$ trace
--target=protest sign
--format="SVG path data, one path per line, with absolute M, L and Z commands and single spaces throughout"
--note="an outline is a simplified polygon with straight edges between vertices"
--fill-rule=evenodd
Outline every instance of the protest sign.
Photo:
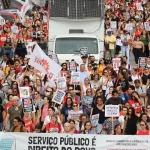
M 144 22 L 144 27 L 146 31 L 150 31 L 150 27 L 149 22 Z
M 130 32 L 134 30 L 133 29 L 132 23 L 129 23 L 128 25 L 127 23 L 125 29 Z
M 24 56 L 27 58 L 31 58 L 31 56 L 33 52 L 34 47 L 36 43 L 37 42 L 29 42 L 26 46 L 27 51 L 27 55 Z
M 74 84 L 79 84 L 80 82 L 80 72 L 72 72 L 71 77 L 71 83 Z
M 121 59 L 119 58 L 113 58 L 112 61 L 113 65 L 113 69 L 116 71 L 118 71 L 120 66 L 121 66 Z
M 136 3 L 136 6 L 137 10 L 142 10 L 143 12 L 143 8 L 141 4 L 142 3 Z
M 72 72 L 76 72 L 77 70 L 77 66 L 75 61 L 71 61 L 70 63 L 69 61 L 69 70 Z
M 120 113 L 119 115 L 119 105 L 105 105 L 105 117 L 119 117 Z
M 25 2 L 22 7 L 20 13 L 20 15 L 22 19 L 23 20 L 26 13 L 30 8 L 30 4 L 29 0 L 25 0 Z
M 111 29 L 117 29 L 117 22 L 115 21 L 111 21 Z
M 61 104 L 63 100 L 66 93 L 64 91 L 60 90 L 57 89 L 57 90 L 54 95 L 52 101 L 53 102 L 58 103 L 56 104 Z
M 113 135 L 109 136 L 107 135 L 87 134 L 52 134 L 34 133 L 11 132 L 7 133 L 3 132 L 0 132 L 0 144 L 3 149 L 4 150 L 56 150 L 150 150 L 150 140 L 149 135 L 145 136 L 133 135 Z
M 20 97 L 21 98 L 26 98 L 30 97 L 30 92 L 28 91 L 30 91 L 29 88 L 30 87 L 19 87 Z
M 83 112 L 81 111 L 76 112 L 72 111 L 68 111 L 69 117 L 74 120 L 79 120 L 80 116 Z
M 58 77 L 57 80 L 57 89 L 65 91 L 67 86 L 66 83 L 66 78 L 64 77 Z
M 146 68 L 147 66 L 147 58 L 145 57 L 139 57 L 139 59 L 138 64 L 139 68 Z
M 0 24 L 2 27 L 5 23 L 5 19 L 1 16 L 0 17 Z
M 10 27 L 12 28 L 11 29 L 12 33 L 16 34 L 20 33 L 19 32 L 18 26 L 14 25 Z
M 26 112 L 32 112 L 33 110 L 33 99 L 29 98 L 24 98 L 22 99 L 23 111 Z
M 96 127 L 98 125 L 99 117 L 100 114 L 95 114 L 97 115 L 92 115 L 92 119 L 91 122 L 93 127 Z
M 122 46 L 122 44 L 121 39 L 117 39 L 116 41 L 116 45 L 121 46 Z
M 52 60 L 58 64 L 59 64 L 59 60 L 57 54 L 52 54 L 48 56 L 52 59 Z
M 85 56 L 86 54 L 87 56 L 88 51 L 88 47 L 81 47 L 80 50 L 81 55 Z
M 84 96 L 82 99 L 82 105 L 87 106 L 85 107 L 91 108 L 91 107 L 93 100 L 93 96 Z

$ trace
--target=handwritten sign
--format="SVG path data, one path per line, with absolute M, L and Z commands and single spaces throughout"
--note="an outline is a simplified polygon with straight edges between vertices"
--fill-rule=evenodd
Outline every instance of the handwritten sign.
M 120 113 L 119 115 L 119 105 L 105 105 L 105 117 L 119 117 Z
M 84 112 L 80 111 L 76 112 L 72 111 L 69 111 L 68 113 L 71 119 L 75 120 L 79 120 L 80 115 Z

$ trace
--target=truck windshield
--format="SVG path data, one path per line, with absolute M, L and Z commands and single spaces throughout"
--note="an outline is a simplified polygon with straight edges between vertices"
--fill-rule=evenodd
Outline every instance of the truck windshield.
M 72 38 L 68 37 L 70 38 L 58 38 L 56 39 L 55 48 L 55 53 L 58 54 L 76 54 L 81 52 L 77 52 L 75 51 L 80 51 L 80 48 L 85 47 L 89 48 L 88 49 L 88 53 L 91 54 L 98 54 L 98 40 L 95 38 Z

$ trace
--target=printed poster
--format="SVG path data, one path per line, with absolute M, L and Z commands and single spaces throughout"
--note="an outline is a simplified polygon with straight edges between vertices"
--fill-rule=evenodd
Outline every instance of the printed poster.
M 147 58 L 145 57 L 139 57 L 139 63 L 138 61 L 139 68 L 146 68 L 147 66 Z
M 23 111 L 26 112 L 32 112 L 33 110 L 33 99 L 29 98 L 24 98 L 22 99 Z
M 69 69 L 71 72 L 75 72 L 77 70 L 77 66 L 75 61 L 71 61 L 70 63 L 69 61 Z
M 71 77 L 71 83 L 74 84 L 79 84 L 80 82 L 80 72 L 72 72 Z
M 60 105 L 62 102 L 66 93 L 66 92 L 63 91 L 58 89 L 57 90 L 54 95 L 52 101 L 53 102 L 54 102 Z
M 97 127 L 99 120 L 99 115 L 101 114 L 95 114 L 97 115 L 92 115 L 92 121 L 91 119 L 92 125 L 93 127 Z
M 67 86 L 66 83 L 66 78 L 64 77 L 58 77 L 57 82 L 57 89 L 65 91 Z
M 111 29 L 117 29 L 117 22 L 115 21 L 111 21 Z
M 21 98 L 26 98 L 30 97 L 30 92 L 29 87 L 19 87 L 20 97 Z
M 120 66 L 121 66 L 121 58 L 113 58 L 112 61 L 113 65 L 113 69 L 116 71 L 118 71 Z
M 144 22 L 144 26 L 146 31 L 150 31 L 150 26 L 148 22 Z

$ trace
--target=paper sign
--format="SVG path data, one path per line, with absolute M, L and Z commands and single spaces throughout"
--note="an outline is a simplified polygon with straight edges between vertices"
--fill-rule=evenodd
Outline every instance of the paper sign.
M 136 6 L 137 10 L 142 10 L 143 12 L 143 8 L 141 4 L 142 3 L 136 3 Z
M 30 97 L 29 87 L 19 87 L 20 97 L 22 98 L 26 98 Z
M 74 84 L 79 84 L 80 80 L 80 72 L 72 72 L 71 77 L 71 83 Z
M 84 96 L 82 99 L 82 105 L 86 106 L 87 108 L 91 108 L 93 100 L 93 96 Z
M 147 58 L 145 57 L 139 57 L 138 64 L 140 69 L 141 68 L 146 68 L 147 66 Z
M 95 114 L 97 115 L 92 115 L 92 120 L 91 120 L 93 128 L 94 126 L 95 128 L 98 124 L 99 120 L 99 115 L 101 114 Z
M 81 111 L 76 112 L 72 111 L 68 111 L 68 113 L 71 119 L 75 120 L 79 120 L 80 116 L 83 112 Z
M 18 26 L 12 26 L 11 29 L 12 33 L 17 34 L 19 33 Z
M 58 64 L 59 64 L 59 62 L 57 54 L 53 54 L 48 56 L 50 57 L 50 58 Z
M 69 69 L 71 72 L 75 72 L 77 70 L 77 66 L 75 61 L 71 61 L 70 63 L 69 61 Z
M 86 54 L 87 56 L 88 51 L 88 47 L 83 47 L 79 49 L 81 50 L 80 51 L 81 55 L 85 56 Z
M 62 102 L 66 93 L 67 92 L 65 92 L 61 90 L 58 90 L 57 88 L 57 90 L 53 97 L 52 102 L 54 102 L 60 105 Z
M 66 85 L 66 78 L 64 77 L 58 77 L 57 82 L 57 89 L 65 91 L 67 86 Z
M 113 65 L 113 69 L 116 71 L 118 71 L 120 66 L 121 66 L 121 59 L 119 58 L 113 58 L 112 61 Z
M 32 112 L 33 110 L 33 99 L 29 98 L 23 98 L 22 101 L 23 108 L 24 112 Z
M 111 21 L 111 29 L 117 29 L 117 22 L 115 21 Z
M 150 26 L 148 22 L 144 22 L 144 26 L 146 31 L 150 31 Z
M 121 46 L 122 46 L 122 44 L 121 39 L 117 39 L 116 41 L 116 45 Z
M 125 29 L 130 32 L 134 30 L 133 29 L 132 23 L 129 23 L 128 25 L 127 23 Z
M 105 117 L 119 117 L 120 113 L 119 115 L 119 105 L 105 105 Z

